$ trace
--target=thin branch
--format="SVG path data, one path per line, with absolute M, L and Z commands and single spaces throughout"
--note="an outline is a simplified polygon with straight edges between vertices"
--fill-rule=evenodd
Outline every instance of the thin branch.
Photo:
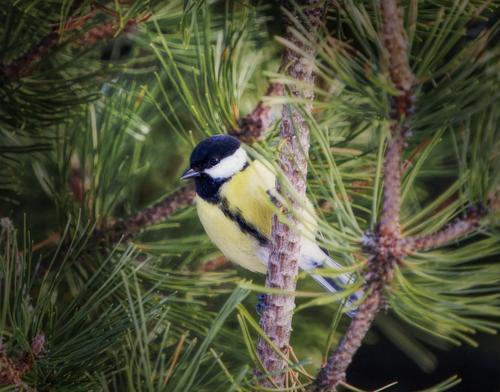
M 145 227 L 153 225 L 166 219 L 180 209 L 188 205 L 193 205 L 195 198 L 195 191 L 194 184 L 190 183 L 165 198 L 159 202 L 150 207 L 146 208 L 127 218 L 118 220 L 108 231 L 109 238 L 116 240 L 123 236 L 126 239 L 130 238 L 132 235 Z
M 391 80 L 400 93 L 393 100 L 390 113 L 392 120 L 390 127 L 392 139 L 389 143 L 385 156 L 384 169 L 384 199 L 383 210 L 379 229 L 381 235 L 386 236 L 401 237 L 399 222 L 401 199 L 401 158 L 407 130 L 404 121 L 407 116 L 413 109 L 411 90 L 414 83 L 414 78 L 409 65 L 407 40 L 402 21 L 401 12 L 397 5 L 396 0 L 387 0 L 380 3 L 383 21 L 382 28 L 382 40 L 384 45 L 386 61 L 389 65 L 389 71 Z
M 410 92 L 415 82 L 415 79 L 409 64 L 408 47 L 408 40 L 403 26 L 402 11 L 399 7 L 396 0 L 382 0 L 380 4 L 383 22 L 382 29 L 382 40 L 386 52 L 384 54 L 389 65 L 389 69 L 391 81 L 402 94 Z M 407 111 L 407 107 L 403 106 L 397 109 L 403 109 L 399 113 L 400 115 Z M 399 105 L 396 101 L 396 107 Z
M 279 152 L 279 165 L 290 183 L 301 197 L 305 197 L 309 143 L 309 129 L 306 120 L 298 110 L 289 104 L 283 107 L 280 135 L 282 139 L 282 146 Z M 266 287 L 277 288 L 291 292 L 295 291 L 298 272 L 301 240 L 301 235 L 294 228 L 294 224 L 287 225 L 274 216 L 272 226 L 271 246 L 266 281 Z M 292 326 L 292 319 L 295 300 L 293 296 L 279 295 L 266 295 L 265 306 L 259 325 L 275 346 L 287 356 Z M 291 95 L 308 100 L 305 110 L 310 113 L 312 106 L 314 80 L 313 65 L 299 54 L 288 48 L 284 52 L 281 68 L 287 70 L 288 75 L 301 82 L 301 86 L 308 86 L 307 88 L 291 87 Z M 286 386 L 286 360 L 269 345 L 264 338 L 260 338 L 257 347 L 258 354 L 264 367 L 271 375 L 272 380 L 263 379 L 262 383 L 269 387 L 276 385 L 282 387 Z M 309 25 L 315 27 L 319 25 L 322 13 L 322 1 L 311 0 L 299 2 Z M 313 57 L 315 48 L 306 45 L 293 35 L 290 24 L 287 28 L 287 39 Z M 296 200 L 292 204 L 295 211 L 300 208 L 300 201 Z M 286 212 L 291 222 L 296 221 L 293 214 Z M 278 193 L 281 185 L 277 183 Z
M 59 41 L 59 34 L 57 31 L 53 30 L 34 45 L 22 56 L 8 64 L 0 64 L 0 78 L 11 81 L 29 75 L 33 67 L 32 66 L 37 60 L 45 56 Z
M 198 271 L 203 272 L 208 272 L 217 270 L 221 269 L 225 267 L 227 268 L 230 264 L 228 259 L 224 256 L 221 255 L 201 265 L 198 269 Z
M 36 43 L 25 53 L 21 56 L 8 64 L 0 63 L 0 78 L 7 80 L 14 80 L 29 75 L 33 68 L 33 64 L 38 60 L 44 57 L 53 48 L 59 43 L 60 35 L 57 27 L 56 26 L 51 29 L 51 32 L 42 38 Z M 75 0 L 71 6 L 69 11 L 69 15 L 75 15 L 80 8 L 83 2 L 82 0 Z
M 389 141 L 384 160 L 384 185 L 383 183 L 384 195 L 383 208 L 378 230 L 380 235 L 388 239 L 393 238 L 399 238 L 401 235 L 399 220 L 401 204 L 401 194 L 400 190 L 401 184 L 401 157 L 403 150 L 405 141 L 403 133 L 397 129 L 393 131 L 393 138 Z M 392 124 L 391 128 L 397 128 L 397 124 Z
M 97 14 L 96 9 L 99 8 L 112 16 L 111 21 L 104 22 L 91 27 L 75 38 L 75 41 L 86 47 L 91 46 L 103 41 L 109 40 L 115 37 L 117 33 L 121 31 L 126 34 L 134 32 L 139 24 L 145 22 L 150 18 L 151 14 L 147 14 L 139 18 L 130 18 L 121 30 L 118 18 L 119 16 L 111 10 L 101 6 L 95 5 L 89 13 L 80 17 L 74 16 L 80 8 L 83 2 L 80 0 L 75 0 L 69 12 L 70 17 L 62 29 L 65 32 L 82 30 L 85 23 L 94 18 Z M 32 46 L 28 51 L 18 58 L 8 64 L 0 63 L 0 78 L 9 81 L 13 81 L 31 75 L 35 69 L 35 64 L 41 59 L 47 55 L 55 48 L 61 44 L 61 33 L 58 26 L 54 26 L 48 34 Z
M 230 133 L 237 137 L 242 141 L 246 143 L 251 144 L 262 139 L 264 133 L 274 121 L 272 113 L 272 106 L 261 100 L 250 114 L 239 119 L 238 123 L 239 128 Z M 282 96 L 284 86 L 280 83 L 271 83 L 264 96 Z
M 450 243 L 466 235 L 474 230 L 479 226 L 481 219 L 485 217 L 488 211 L 483 205 L 480 204 L 476 206 L 469 208 L 463 217 L 457 219 L 445 228 L 432 234 L 419 236 L 408 237 L 404 239 L 404 245 L 408 253 L 413 251 L 434 249 Z

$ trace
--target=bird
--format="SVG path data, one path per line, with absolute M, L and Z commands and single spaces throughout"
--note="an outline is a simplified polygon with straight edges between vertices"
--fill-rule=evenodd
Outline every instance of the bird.
M 189 169 L 181 176 L 182 180 L 194 180 L 196 192 L 195 202 L 198 216 L 210 240 L 229 260 L 253 272 L 266 273 L 271 244 L 272 218 L 276 211 L 275 202 L 279 195 L 276 189 L 276 175 L 259 159 L 250 160 L 247 153 L 237 138 L 230 135 L 222 134 L 208 137 L 197 144 L 191 153 Z M 307 199 L 299 230 L 301 243 L 300 250 L 299 267 L 308 272 L 326 291 L 334 293 L 342 290 L 348 285 L 353 283 L 353 276 L 343 273 L 334 278 L 325 277 L 313 272 L 321 268 L 342 269 L 341 265 L 334 261 L 317 243 L 315 239 L 318 229 L 317 220 L 311 203 Z M 347 314 L 351 316 L 355 315 L 355 305 L 364 293 L 358 291 L 347 298 Z

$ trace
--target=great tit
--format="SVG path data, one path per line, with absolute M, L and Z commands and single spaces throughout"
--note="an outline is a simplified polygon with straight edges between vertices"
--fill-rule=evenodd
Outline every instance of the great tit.
M 251 271 L 265 273 L 270 251 L 270 241 L 273 215 L 276 210 L 273 200 L 277 196 L 275 175 L 259 160 L 250 161 L 238 138 L 227 135 L 214 135 L 200 142 L 193 150 L 190 159 L 190 168 L 182 175 L 181 179 L 194 179 L 196 188 L 196 205 L 199 218 L 209 238 L 228 259 Z M 317 229 L 316 218 L 310 213 L 305 212 L 299 229 L 302 234 L 301 251 L 299 264 L 302 269 L 311 273 L 312 277 L 329 292 L 339 291 L 352 282 L 352 276 L 343 273 L 334 279 L 314 274 L 314 270 L 324 267 L 338 269 L 342 267 L 328 256 L 314 240 Z M 349 306 L 360 299 L 362 293 L 358 292 L 348 298 Z M 308 207 L 303 210 L 313 211 L 311 203 L 307 201 Z

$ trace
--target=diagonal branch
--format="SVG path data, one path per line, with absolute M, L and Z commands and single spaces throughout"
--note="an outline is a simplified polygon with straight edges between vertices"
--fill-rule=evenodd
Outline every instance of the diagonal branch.
M 469 208 L 463 217 L 457 219 L 450 224 L 445 228 L 432 234 L 426 235 L 408 237 L 403 240 L 407 253 L 420 250 L 428 250 L 440 247 L 458 239 L 468 234 L 478 227 L 482 218 L 486 216 L 488 210 L 482 205 L 480 204 L 476 206 Z
M 14 80 L 21 77 L 29 75 L 33 65 L 37 60 L 42 58 L 47 54 L 59 43 L 60 35 L 57 27 L 54 27 L 50 32 L 36 43 L 25 53 L 15 60 L 8 64 L 0 63 L 0 78 L 3 78 L 7 80 Z M 71 6 L 69 11 L 69 15 L 75 14 L 80 8 L 84 0 L 75 0 Z
M 237 137 L 243 142 L 251 144 L 261 139 L 266 129 L 268 129 L 273 122 L 272 109 L 271 105 L 267 104 L 261 99 L 253 111 L 246 116 L 241 118 L 238 122 L 239 128 L 230 133 Z M 271 83 L 264 96 L 282 96 L 284 86 L 280 83 Z
M 290 104 L 283 107 L 280 134 L 282 146 L 279 152 L 279 164 L 287 179 L 301 197 L 305 197 L 309 143 L 309 127 L 301 112 Z M 294 228 L 294 224 L 285 224 L 274 215 L 272 226 L 271 246 L 265 287 L 276 288 L 289 292 L 295 291 L 299 265 L 301 235 Z M 265 299 L 265 307 L 259 324 L 264 332 L 279 350 L 288 356 L 295 299 L 289 295 L 268 295 Z M 304 109 L 310 114 L 312 108 L 313 88 L 315 78 L 311 61 L 287 47 L 283 55 L 281 69 L 286 69 L 289 76 L 300 82 L 301 87 L 295 86 L 291 88 L 291 96 L 304 98 L 308 103 Z M 274 385 L 285 387 L 287 361 L 269 345 L 264 339 L 260 337 L 257 347 L 258 354 L 264 367 L 271 375 L 271 380 L 263 379 L 262 384 L 270 388 Z M 308 24 L 314 28 L 318 28 L 322 13 L 322 1 L 311 0 L 299 2 Z M 307 54 L 309 58 L 315 55 L 314 48 L 305 44 L 293 35 L 290 23 L 287 27 L 287 39 Z M 296 214 L 286 213 L 291 222 L 296 222 L 297 211 L 301 207 L 300 199 L 291 203 Z M 281 191 L 279 182 L 277 184 L 278 193 Z
M 312 387 L 313 391 L 326 391 L 336 387 L 341 382 L 345 380 L 346 375 L 346 371 L 352 360 L 354 355 L 361 345 L 363 340 L 371 325 L 381 304 L 381 291 L 374 287 L 370 292 L 366 300 L 360 306 L 355 317 L 341 342 L 334 353 L 335 356 L 330 355 L 328 361 L 321 370 Z
M 145 227 L 150 226 L 167 218 L 185 206 L 192 205 L 195 199 L 195 191 L 194 184 L 190 183 L 171 194 L 159 202 L 151 206 L 146 208 L 127 218 L 118 220 L 109 230 L 108 234 L 111 239 L 116 241 L 122 237 L 128 240 L 132 235 Z
M 114 38 L 117 33 L 121 31 L 127 34 L 135 31 L 137 25 L 148 20 L 151 14 L 148 14 L 142 17 L 129 19 L 122 28 L 117 20 L 118 16 L 108 9 L 97 4 L 92 5 L 92 10 L 87 14 L 80 17 L 75 16 L 77 12 L 83 4 L 83 0 L 75 0 L 69 11 L 70 16 L 63 28 L 63 32 L 74 31 L 78 31 L 75 41 L 83 46 L 88 47 L 107 40 Z M 58 26 L 54 26 L 49 33 L 32 46 L 29 50 L 18 58 L 8 64 L 0 63 L 0 78 L 9 81 L 14 81 L 20 78 L 31 75 L 35 69 L 35 64 L 55 48 L 61 45 L 60 41 L 62 37 Z M 87 21 L 92 20 L 97 14 L 97 8 L 105 11 L 112 16 L 111 20 L 97 24 L 85 30 L 81 33 L 79 32 Z

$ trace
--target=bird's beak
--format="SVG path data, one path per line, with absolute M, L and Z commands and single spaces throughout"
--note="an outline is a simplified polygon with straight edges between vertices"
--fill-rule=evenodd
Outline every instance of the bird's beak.
M 198 177 L 201 175 L 200 172 L 197 171 L 193 169 L 189 169 L 179 178 L 182 180 L 190 179 L 191 178 Z

